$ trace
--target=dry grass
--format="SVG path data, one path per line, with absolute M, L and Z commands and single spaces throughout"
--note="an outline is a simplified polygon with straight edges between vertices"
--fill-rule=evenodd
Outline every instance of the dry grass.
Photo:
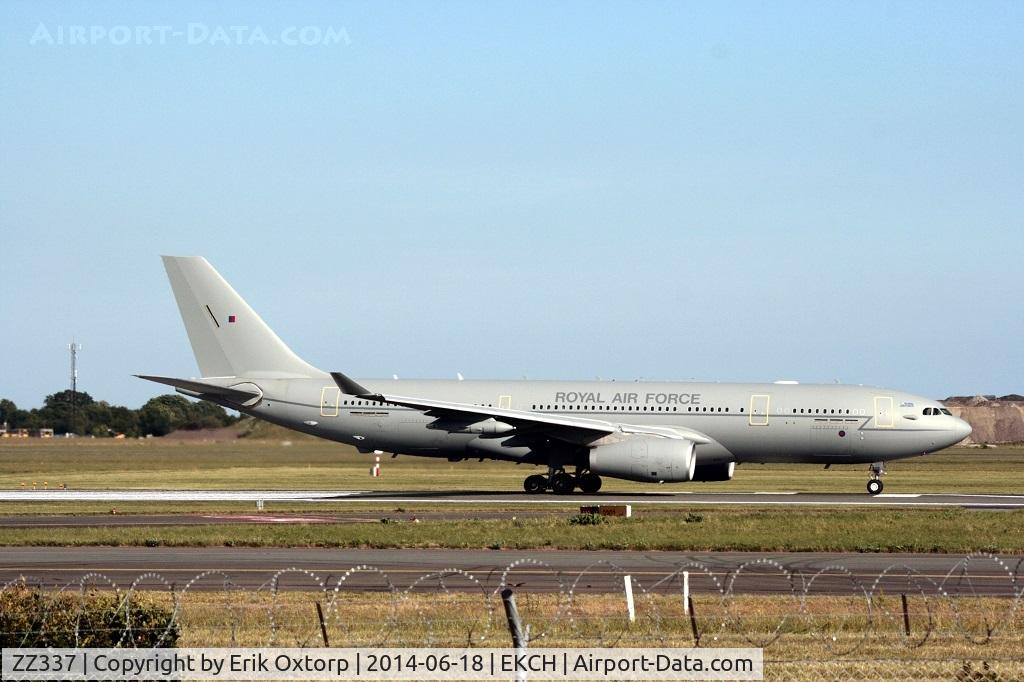
M 1024 614 L 1015 600 L 994 598 L 928 598 L 911 594 L 908 604 L 910 631 L 908 635 L 898 594 L 878 594 L 871 600 L 853 596 L 742 595 L 726 598 L 716 593 L 697 593 L 692 597 L 700 647 L 762 647 L 766 664 L 766 680 L 877 679 L 1016 680 L 1024 673 Z M 374 646 L 503 647 L 511 645 L 500 600 L 480 590 L 455 591 L 357 592 L 326 590 L 280 592 L 228 590 L 211 578 L 188 589 L 146 589 L 132 594 L 132 599 L 174 610 L 181 634 L 177 646 L 288 646 L 311 647 L 330 646 Z M 517 590 L 518 608 L 531 637 L 531 647 L 562 646 L 591 647 L 692 647 L 696 642 L 689 616 L 683 611 L 681 595 L 667 584 L 663 590 L 636 593 L 636 622 L 629 622 L 622 593 L 588 594 L 531 593 L 526 589 Z M 983 670 L 987 664 L 999 676 L 967 677 L 962 672 Z M 322 632 L 315 604 L 320 603 L 325 617 Z
M 426 520 L 418 522 L 310 524 L 290 525 L 216 524 L 197 526 L 30 528 L 0 528 L 0 546 L 69 546 L 92 545 L 125 546 L 210 546 L 390 548 L 413 547 L 442 548 L 745 551 L 945 552 L 966 554 L 975 551 L 1024 553 L 1024 534 L 1012 530 L 1024 526 L 1024 512 L 982 512 L 953 509 L 945 510 L 845 509 L 840 517 L 832 510 L 803 510 L 799 524 L 792 524 L 792 512 L 782 508 L 755 510 L 730 508 L 664 512 L 627 519 L 612 519 L 598 526 L 570 526 L 569 514 L 519 520 Z
M 368 476 L 373 459 L 346 446 L 319 440 L 295 440 L 287 447 L 280 442 L 242 439 L 226 443 L 156 440 L 120 441 L 98 439 L 54 440 L 0 440 L 0 488 L 42 487 L 44 480 L 52 488 L 65 484 L 73 489 L 231 489 L 404 490 L 521 491 L 522 478 L 539 469 L 500 462 L 458 462 L 412 457 L 384 458 L 382 478 Z M 890 464 L 886 490 L 896 492 L 1024 493 L 1024 447 L 991 449 L 957 449 Z M 759 491 L 862 492 L 867 478 L 866 465 L 837 466 L 827 471 L 812 465 L 746 465 L 738 467 L 735 480 L 726 483 L 672 484 L 663 489 L 736 492 Z M 653 485 L 605 479 L 606 492 L 653 491 Z

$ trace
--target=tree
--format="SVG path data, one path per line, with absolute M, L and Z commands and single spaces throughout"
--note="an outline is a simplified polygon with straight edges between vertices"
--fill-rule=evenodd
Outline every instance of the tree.
M 109 425 L 110 435 L 122 434 L 128 437 L 137 437 L 141 435 L 139 424 L 139 414 L 137 410 L 133 410 L 122 406 L 112 406 L 110 409 L 110 421 Z
M 139 410 L 139 426 L 142 433 L 146 435 L 162 436 L 184 425 L 189 417 L 190 403 L 182 396 L 168 394 L 151 399 Z
M 37 411 L 33 409 L 39 426 L 48 426 L 53 428 L 56 433 L 90 433 L 92 425 L 83 419 L 84 409 L 95 401 L 87 392 L 80 392 L 74 393 L 68 389 L 47 396 L 44 402 L 44 407 Z
M 64 390 L 47 396 L 44 402 L 44 407 L 57 407 L 65 405 L 71 406 L 73 401 L 76 406 L 81 407 L 91 404 L 95 401 L 87 392 L 79 391 L 76 393 L 69 390 Z
M 0 399 L 0 424 L 6 423 L 13 428 L 14 428 L 13 422 L 18 411 L 16 404 L 12 401 L 7 399 Z
M 189 419 L 184 428 L 191 429 L 216 428 L 229 425 L 235 421 L 222 407 L 216 404 L 205 401 L 201 401 L 190 404 Z
M 109 404 L 105 401 L 95 401 L 88 393 L 82 392 L 73 397 L 71 390 L 65 390 L 47 396 L 43 407 L 29 411 L 18 409 L 13 401 L 0 398 L 0 423 L 6 422 L 11 429 L 21 428 L 36 429 L 44 427 L 53 428 L 56 433 L 73 432 L 101 437 L 122 434 L 129 437 L 144 435 L 162 436 L 178 429 L 217 428 L 235 423 L 238 418 L 228 414 L 221 406 L 205 401 L 193 402 L 180 395 L 167 394 L 151 399 L 139 410 Z

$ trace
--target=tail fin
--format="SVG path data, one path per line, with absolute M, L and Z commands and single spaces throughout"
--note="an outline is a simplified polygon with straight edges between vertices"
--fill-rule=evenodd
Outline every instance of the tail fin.
M 306 363 L 288 348 L 281 340 L 204 258 L 163 256 L 163 261 L 200 371 L 204 377 L 247 377 L 280 378 L 324 376 L 323 372 Z

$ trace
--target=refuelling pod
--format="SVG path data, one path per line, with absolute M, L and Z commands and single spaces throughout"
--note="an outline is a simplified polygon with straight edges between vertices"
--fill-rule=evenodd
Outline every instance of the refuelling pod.
M 526 461 L 534 454 L 529 446 L 522 444 L 516 436 L 496 437 L 479 436 L 469 441 L 466 445 L 466 456 L 511 461 Z
M 621 479 L 645 482 L 685 482 L 693 479 L 696 462 L 693 442 L 689 440 L 636 435 L 619 442 L 593 448 L 589 455 L 589 468 L 592 473 Z
M 698 464 L 695 469 L 694 476 L 692 480 L 705 482 L 722 481 L 728 481 L 732 479 L 735 471 L 735 462 L 724 462 L 720 463 L 702 465 Z

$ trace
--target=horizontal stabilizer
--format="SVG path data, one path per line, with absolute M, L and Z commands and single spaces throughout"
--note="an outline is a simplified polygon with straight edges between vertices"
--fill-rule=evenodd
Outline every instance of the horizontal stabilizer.
M 258 392 L 220 386 L 199 381 L 167 377 L 135 375 L 139 378 L 171 386 L 196 395 L 209 395 L 218 396 L 233 402 L 243 404 L 262 395 Z

